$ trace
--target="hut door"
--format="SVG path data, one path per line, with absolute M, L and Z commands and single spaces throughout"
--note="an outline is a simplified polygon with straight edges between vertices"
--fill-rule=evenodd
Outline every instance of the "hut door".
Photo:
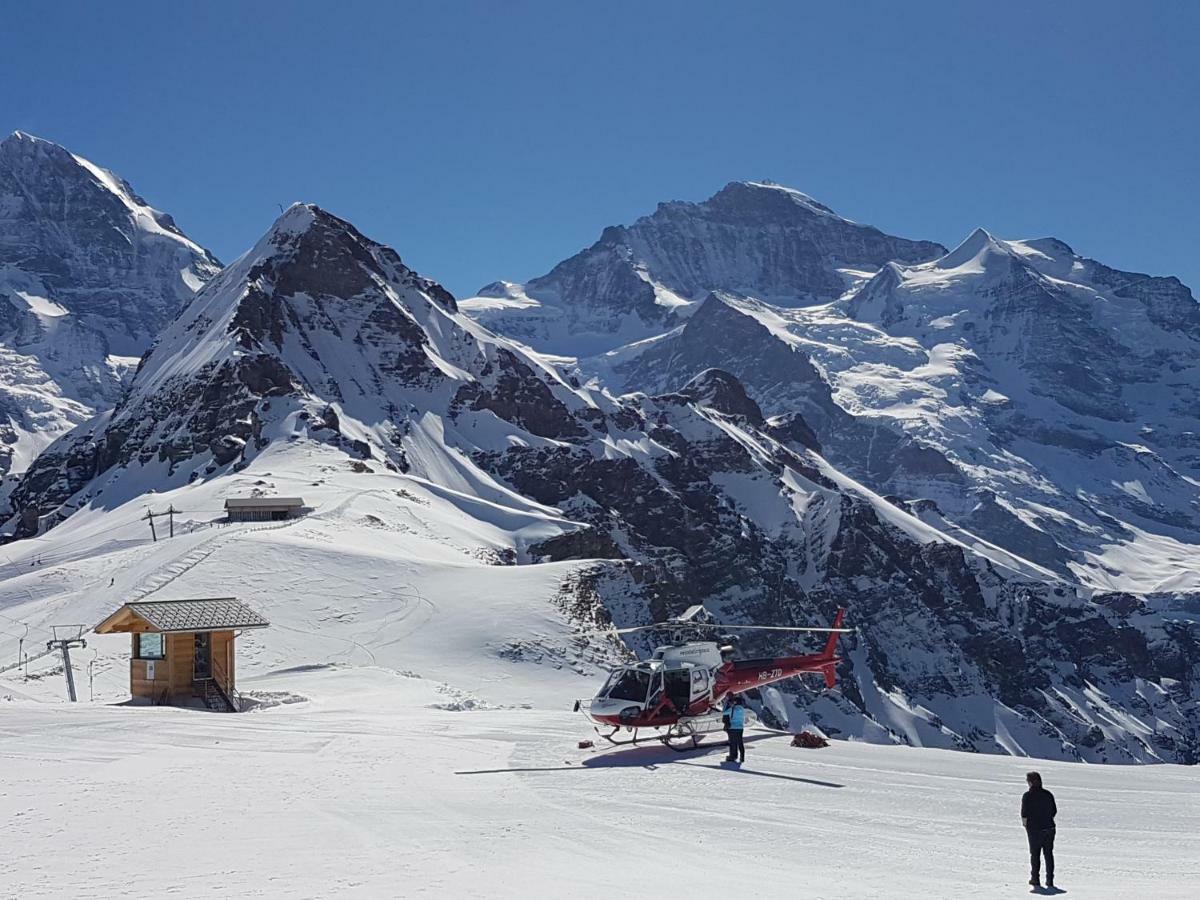
M 212 678 L 211 633 L 195 633 L 194 641 L 193 679 L 197 681 Z

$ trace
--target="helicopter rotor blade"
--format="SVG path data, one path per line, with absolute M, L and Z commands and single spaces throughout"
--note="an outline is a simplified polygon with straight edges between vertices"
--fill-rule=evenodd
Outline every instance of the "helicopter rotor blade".
M 843 633 L 851 633 L 854 629 L 848 628 L 814 627 L 770 626 L 748 625 L 723 625 L 712 624 L 697 626 L 722 630 L 748 630 L 798 632 Z
M 576 635 L 586 636 L 599 635 L 620 635 L 670 627 L 673 623 L 655 623 L 647 625 L 628 627 L 616 629 L 614 628 L 596 629 L 580 632 L 576 632 Z
M 669 627 L 669 623 L 655 623 L 650 625 L 629 627 L 617 629 L 613 629 L 607 633 L 626 634 Z
M 850 633 L 854 632 L 852 628 L 808 627 L 741 625 L 726 625 L 710 623 L 678 622 L 665 622 L 617 629 L 599 629 L 577 633 L 583 635 L 620 635 L 660 629 L 683 628 L 709 629 L 723 631 L 742 630 L 780 631 L 787 632 Z

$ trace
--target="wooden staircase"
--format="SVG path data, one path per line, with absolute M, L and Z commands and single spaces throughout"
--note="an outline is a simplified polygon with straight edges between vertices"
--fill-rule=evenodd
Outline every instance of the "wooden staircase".
M 235 689 L 228 689 L 224 686 L 230 683 L 222 665 L 214 658 L 212 662 L 212 677 L 199 680 L 195 684 L 198 695 L 209 709 L 221 712 L 241 712 L 241 697 Z
M 197 693 L 209 709 L 221 712 L 234 712 L 238 711 L 231 700 L 214 679 L 210 678 L 197 683 Z

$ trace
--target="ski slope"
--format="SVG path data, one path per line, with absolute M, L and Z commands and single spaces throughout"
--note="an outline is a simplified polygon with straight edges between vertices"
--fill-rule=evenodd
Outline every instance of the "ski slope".
M 31 656 L 43 649 L 54 625 L 82 624 L 90 628 L 125 601 L 237 595 L 271 620 L 270 636 L 248 633 L 238 643 L 238 674 L 267 674 L 280 668 L 331 663 L 421 670 L 425 676 L 457 675 L 456 686 L 486 690 L 503 677 L 479 666 L 479 660 L 506 660 L 520 655 L 549 656 L 559 668 L 594 677 L 612 652 L 583 642 L 555 603 L 563 585 L 582 564 L 501 565 L 506 558 L 521 559 L 528 545 L 573 527 L 552 511 L 510 494 L 513 506 L 503 506 L 414 477 L 372 470 L 336 451 L 316 443 L 272 448 L 241 474 L 142 496 L 109 510 L 96 502 L 44 536 L 0 547 L 0 695 L 57 702 L 65 691 L 58 657 L 35 659 L 27 682 L 13 666 L 22 642 Z M 93 635 L 75 660 L 81 693 L 102 702 L 127 698 L 129 638 Z M 312 511 L 292 522 L 222 525 L 224 499 L 256 492 L 302 497 Z M 532 670 L 524 675 L 537 700 L 562 696 L 552 677 Z M 158 519 L 159 541 L 153 541 L 144 513 L 176 507 L 175 537 L 166 537 L 166 520 Z
M 759 897 L 1006 897 L 1026 894 L 1027 858 L 1018 812 L 1025 761 L 1015 758 L 837 742 L 821 751 L 793 749 L 785 737 L 755 731 L 748 736 L 747 764 L 739 771 L 720 767 L 721 748 L 681 756 L 660 747 L 588 751 L 574 745 L 584 732 L 582 719 L 543 703 L 522 709 L 522 678 L 508 694 L 516 708 L 448 708 L 445 684 L 379 667 L 339 666 L 258 676 L 243 686 L 308 699 L 234 716 L 176 709 L 14 701 L 0 705 L 0 816 L 6 824 L 0 866 L 0 897 L 183 895 L 235 897 L 623 897 L 659 894 L 717 897 L 753 890 Z M 1200 795 L 1192 770 L 1174 766 L 1106 767 L 1040 761 L 1039 768 L 1059 801 L 1058 882 L 1068 896 L 1191 898 L 1200 874 Z

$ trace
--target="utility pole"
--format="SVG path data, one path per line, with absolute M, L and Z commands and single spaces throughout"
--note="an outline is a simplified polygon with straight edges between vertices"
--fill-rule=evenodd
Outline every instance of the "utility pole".
M 69 650 L 73 647 L 87 647 L 86 642 L 82 637 L 85 626 L 81 625 L 73 626 L 52 626 L 53 638 L 47 642 L 47 650 L 52 651 L 57 648 L 62 654 L 69 698 L 71 702 L 77 702 L 77 697 Z M 74 629 L 74 633 L 71 637 L 60 638 L 57 632 L 61 629 Z
M 174 534 L 174 528 L 173 519 L 174 515 L 182 511 L 175 510 L 172 503 L 167 511 L 156 513 L 147 508 L 146 514 L 142 518 L 149 521 L 153 540 L 157 541 L 156 530 L 154 524 L 154 518 L 161 516 L 168 516 L 169 536 L 173 538 Z

